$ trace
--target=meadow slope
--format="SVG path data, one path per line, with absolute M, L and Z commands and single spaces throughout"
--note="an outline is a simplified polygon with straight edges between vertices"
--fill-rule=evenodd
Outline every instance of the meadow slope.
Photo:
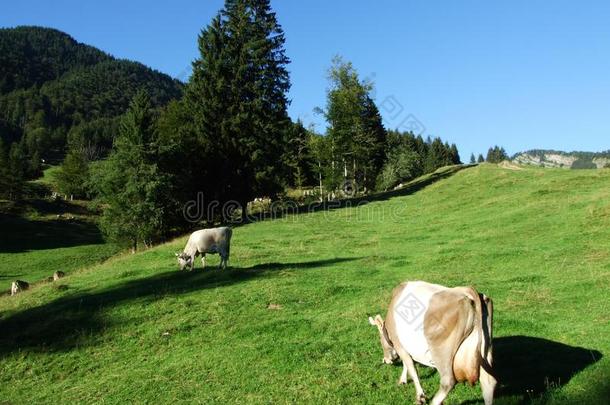
M 367 316 L 385 312 L 393 286 L 404 280 L 419 279 L 450 285 L 471 285 L 495 299 L 495 362 L 500 381 L 496 403 L 604 403 L 610 396 L 610 179 L 610 170 L 586 171 L 529 168 L 517 171 L 487 164 L 463 170 L 412 194 L 378 201 L 359 207 L 297 215 L 240 226 L 234 232 L 229 271 L 211 270 L 179 273 L 173 255 L 186 242 L 186 237 L 138 254 L 117 256 L 101 264 L 75 272 L 55 284 L 42 284 L 16 297 L 0 296 L 0 399 L 15 403 L 110 403 L 235 402 L 413 403 L 414 387 L 395 385 L 402 367 L 382 365 L 377 331 L 367 323 Z M 479 388 L 459 385 L 445 403 L 481 403 Z M 438 375 L 425 367 L 418 367 L 424 389 L 430 398 L 438 387 Z M 218 264 L 216 256 L 208 264 Z

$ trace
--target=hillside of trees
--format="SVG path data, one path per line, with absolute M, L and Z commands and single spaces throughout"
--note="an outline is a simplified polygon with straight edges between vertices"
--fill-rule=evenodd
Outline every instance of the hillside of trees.
M 512 160 L 522 164 L 533 165 L 543 167 L 559 167 L 575 169 L 595 169 L 599 168 L 610 167 L 610 150 L 601 152 L 590 152 L 576 151 L 568 152 L 553 150 L 535 149 L 518 153 L 513 156 Z
M 182 83 L 136 62 L 117 59 L 93 47 L 79 43 L 67 34 L 50 28 L 24 26 L 0 29 L 0 137 L 4 148 L 14 155 L 24 155 L 22 159 L 30 162 L 26 177 L 31 178 L 39 174 L 37 160 L 60 161 L 66 153 L 66 147 L 70 138 L 79 138 L 81 143 L 87 145 L 90 154 L 97 158 L 105 156 L 111 147 L 113 135 L 116 131 L 119 116 L 124 113 L 132 99 L 139 90 L 145 89 L 150 96 L 153 106 L 159 107 L 180 96 L 182 91 Z
M 93 200 L 104 209 L 100 224 L 106 236 L 135 250 L 182 231 L 228 220 L 246 220 L 253 199 L 265 197 L 284 202 L 288 189 L 302 190 L 310 200 L 320 201 L 362 195 L 391 188 L 443 166 L 462 163 L 456 145 L 441 140 L 385 128 L 374 98 L 374 83 L 362 79 L 352 64 L 338 56 L 332 59 L 328 73 L 326 105 L 318 109 L 328 124 L 323 135 L 288 117 L 290 82 L 284 32 L 267 0 L 229 0 L 198 36 L 199 57 L 193 63 L 193 74 L 185 85 L 135 62 L 118 60 L 90 46 L 80 44 L 66 34 L 48 28 L 26 27 L 0 30 L 0 198 L 23 199 L 23 180 L 38 177 L 43 160 L 61 164 L 54 178 L 55 188 L 67 197 Z
M 522 152 L 516 153 L 512 156 L 513 159 L 517 156 L 525 153 L 534 156 L 543 157 L 549 154 L 553 154 L 565 156 L 570 156 L 574 157 L 578 159 L 589 160 L 589 161 L 595 158 L 610 158 L 610 150 L 606 151 L 598 152 L 574 151 L 569 152 L 553 150 L 549 149 L 533 149 Z

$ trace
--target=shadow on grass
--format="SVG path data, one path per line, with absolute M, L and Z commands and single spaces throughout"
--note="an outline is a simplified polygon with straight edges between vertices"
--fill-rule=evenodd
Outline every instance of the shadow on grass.
M 495 394 L 497 398 L 505 396 L 520 397 L 520 403 L 530 403 L 532 399 L 541 397 L 550 390 L 567 384 L 574 375 L 600 360 L 602 356 L 600 351 L 571 346 L 541 338 L 525 336 L 496 337 L 493 342 L 494 367 L 499 383 Z
M 25 252 L 35 250 L 48 249 L 105 243 L 99 229 L 94 223 L 75 219 L 69 220 L 32 220 L 19 216 L 0 214 L 0 227 L 2 231 L 0 235 L 0 253 L 14 253 Z
M 301 270 L 332 265 L 338 263 L 356 260 L 360 258 L 336 258 L 299 263 L 276 263 L 262 264 L 243 269 L 233 268 L 224 271 L 212 270 L 186 272 L 177 270 L 131 281 L 93 293 L 76 294 L 60 298 L 44 305 L 26 310 L 0 319 L 0 356 L 22 350 L 43 351 L 68 351 L 75 347 L 95 344 L 97 335 L 113 325 L 102 314 L 104 309 L 138 299 L 156 300 L 169 295 L 177 295 L 209 288 L 214 288 L 236 284 L 253 278 L 262 277 L 284 269 Z

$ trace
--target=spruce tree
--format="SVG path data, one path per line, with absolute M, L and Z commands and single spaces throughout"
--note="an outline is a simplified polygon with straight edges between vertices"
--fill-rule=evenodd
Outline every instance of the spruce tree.
M 455 144 L 451 144 L 450 148 L 451 164 L 456 164 L 454 165 L 460 164 L 462 163 L 459 154 L 457 147 Z
M 0 137 L 0 195 L 6 198 L 10 197 L 9 196 L 9 190 L 11 186 L 11 178 L 8 158 L 8 154 L 4 146 L 4 143 Z
M 308 185 L 312 185 L 313 181 L 311 173 L 311 162 L 310 139 L 309 131 L 305 128 L 300 120 L 292 125 L 290 132 L 288 130 L 288 139 L 287 141 L 288 149 L 285 155 L 285 162 L 287 169 L 287 175 L 289 184 L 298 188 Z
M 436 137 L 428 143 L 429 147 L 424 163 L 424 173 L 430 173 L 443 166 L 449 164 L 448 151 L 446 147 L 443 143 L 440 138 Z
M 486 161 L 490 163 L 499 163 L 505 160 L 508 160 L 509 158 L 504 148 L 496 145 L 492 149 L 491 146 L 488 150 Z
M 485 162 L 485 160 L 482 154 L 479 154 L 477 159 L 477 163 L 481 163 Z
M 100 199 L 107 205 L 102 218 L 102 228 L 107 236 L 114 241 L 127 244 L 135 251 L 140 242 L 148 246 L 164 232 L 164 215 L 167 206 L 169 178 L 158 170 L 157 163 L 158 149 L 153 124 L 153 117 L 149 98 L 145 92 L 139 92 L 132 101 L 129 109 L 123 117 L 120 124 L 119 133 L 115 140 L 111 154 L 103 166 L 99 186 Z
M 476 163 L 476 159 L 474 153 L 471 153 L 470 158 L 470 164 L 474 164 Z
M 14 200 L 21 198 L 24 192 L 26 176 L 28 172 L 29 162 L 22 142 L 13 142 L 10 147 L 6 161 L 6 182 L 7 186 L 5 192 L 9 199 Z
M 76 144 L 72 144 L 69 149 L 56 177 L 58 187 L 60 192 L 71 197 L 85 197 L 87 193 L 87 186 L 89 182 L 89 175 L 88 162 L 82 149 Z
M 269 0 L 226 0 L 224 8 L 201 34 L 199 38 L 200 57 L 193 64 L 193 74 L 186 90 L 186 108 L 193 113 L 194 123 L 193 128 L 206 164 L 206 169 L 199 186 L 211 199 L 236 200 L 241 203 L 243 215 L 245 219 L 247 202 L 257 196 L 277 194 L 283 187 L 281 178 L 286 136 L 290 123 L 287 113 L 288 98 L 286 94 L 290 87 L 288 72 L 286 67 L 289 62 L 284 49 L 284 33 L 269 5 Z

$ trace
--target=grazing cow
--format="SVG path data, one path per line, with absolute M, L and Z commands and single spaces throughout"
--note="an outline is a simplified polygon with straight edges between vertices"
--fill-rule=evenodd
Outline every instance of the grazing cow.
M 230 250 L 230 242 L 232 234 L 232 230 L 227 227 L 214 228 L 199 230 L 192 233 L 182 253 L 176 253 L 176 254 L 181 271 L 188 267 L 193 271 L 195 259 L 200 253 L 202 256 L 202 264 L 205 269 L 205 253 L 218 253 L 221 258 L 219 267 L 225 269 L 229 258 Z
M 56 281 L 65 276 L 65 273 L 62 271 L 55 271 L 53 275 L 53 281 Z
M 441 404 L 456 383 L 468 381 L 472 385 L 478 380 L 481 384 L 484 401 L 486 405 L 492 404 L 496 380 L 491 371 L 492 357 L 492 327 L 493 307 L 491 299 L 479 293 L 472 287 L 462 287 L 450 288 L 421 281 L 410 281 L 399 285 L 393 292 L 385 323 L 380 314 L 369 318 L 369 322 L 378 328 L 384 354 L 383 363 L 391 363 L 399 357 L 403 363 L 403 371 L 398 384 L 407 384 L 407 374 L 413 379 L 416 390 L 416 401 L 420 404 L 424 403 L 426 397 L 419 381 L 413 360 L 421 364 L 436 368 L 440 375 L 440 387 L 432 400 L 433 405 Z
M 21 292 L 28 289 L 30 284 L 26 282 L 21 280 L 15 280 L 11 285 L 11 296 L 13 296 L 20 292 Z

